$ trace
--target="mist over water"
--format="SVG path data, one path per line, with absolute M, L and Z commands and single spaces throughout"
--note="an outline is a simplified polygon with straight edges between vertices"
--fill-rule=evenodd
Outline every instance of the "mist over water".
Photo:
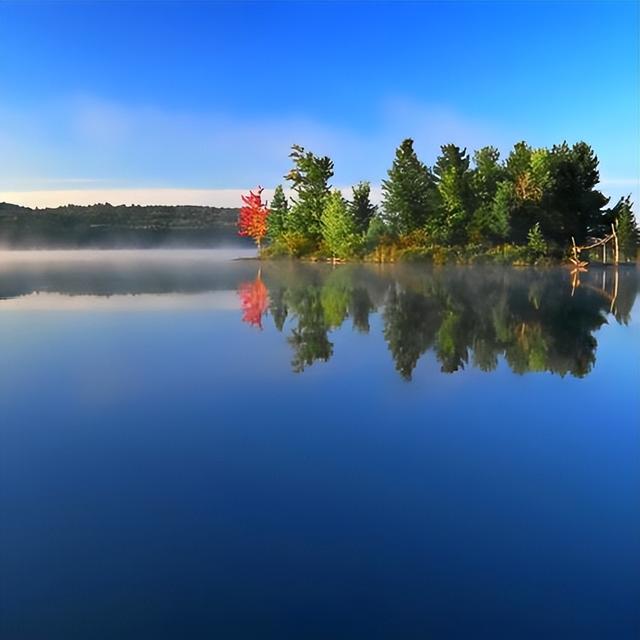
M 27 263 L 36 263 L 43 264 L 64 262 L 70 264 L 81 262 L 90 262 L 117 263 L 124 266 L 142 263 L 155 262 L 197 261 L 210 262 L 224 262 L 236 259 L 246 259 L 256 257 L 256 250 L 250 247 L 229 245 L 210 249 L 178 248 L 163 248 L 141 249 L 124 248 L 96 249 L 6 249 L 0 250 L 0 265 Z
M 479 637 L 540 638 L 633 638 L 640 626 L 640 504 L 638 375 L 640 359 L 640 277 L 636 268 L 591 269 L 576 279 L 567 269 L 431 268 L 421 265 L 328 264 L 254 260 L 253 250 L 12 252 L 0 255 L 0 636 L 10 638 L 370 638 Z

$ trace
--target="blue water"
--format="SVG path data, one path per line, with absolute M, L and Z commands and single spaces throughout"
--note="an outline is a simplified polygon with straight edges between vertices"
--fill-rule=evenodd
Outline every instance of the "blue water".
M 577 282 L 564 270 L 300 265 L 239 260 L 205 252 L 5 255 L 0 282 L 0 633 L 2 639 L 175 638 L 640 638 L 640 276 L 635 268 L 591 270 Z

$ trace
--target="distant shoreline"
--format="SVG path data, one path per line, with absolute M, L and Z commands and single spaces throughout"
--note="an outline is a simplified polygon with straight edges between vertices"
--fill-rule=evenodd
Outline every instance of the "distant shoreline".
M 92 205 L 69 205 L 51 208 L 38 209 L 7 203 L 0 203 L 0 248 L 11 249 L 29 249 L 168 248 L 212 248 L 224 246 L 250 247 L 251 243 L 238 235 L 236 226 L 238 209 L 221 207 L 181 205 L 112 205 L 108 203 L 100 203 Z

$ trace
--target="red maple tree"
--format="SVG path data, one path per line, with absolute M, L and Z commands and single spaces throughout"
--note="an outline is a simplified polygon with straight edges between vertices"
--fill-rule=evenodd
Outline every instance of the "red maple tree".
M 261 195 L 263 188 L 259 185 L 256 193 L 250 191 L 248 195 L 241 195 L 244 205 L 240 210 L 238 221 L 239 235 L 243 236 L 250 237 L 256 242 L 258 249 L 260 249 L 262 240 L 267 232 L 267 218 L 269 214 L 269 210 L 266 205 L 262 200 Z
M 267 312 L 269 305 L 269 299 L 268 290 L 261 278 L 259 271 L 256 278 L 253 282 L 245 282 L 240 284 L 238 291 L 240 298 L 243 314 L 242 321 L 262 329 L 262 321 L 263 315 Z

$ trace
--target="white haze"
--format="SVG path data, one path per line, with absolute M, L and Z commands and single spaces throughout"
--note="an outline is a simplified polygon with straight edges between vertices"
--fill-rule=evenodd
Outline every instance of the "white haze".
M 213 249 L 70 249 L 58 250 L 54 249 L 26 250 L 0 249 L 0 269 L 3 264 L 20 263 L 52 263 L 105 262 L 122 264 L 160 262 L 202 261 L 209 262 L 225 262 L 236 259 L 248 259 L 256 257 L 256 252 L 254 248 L 222 247 Z

